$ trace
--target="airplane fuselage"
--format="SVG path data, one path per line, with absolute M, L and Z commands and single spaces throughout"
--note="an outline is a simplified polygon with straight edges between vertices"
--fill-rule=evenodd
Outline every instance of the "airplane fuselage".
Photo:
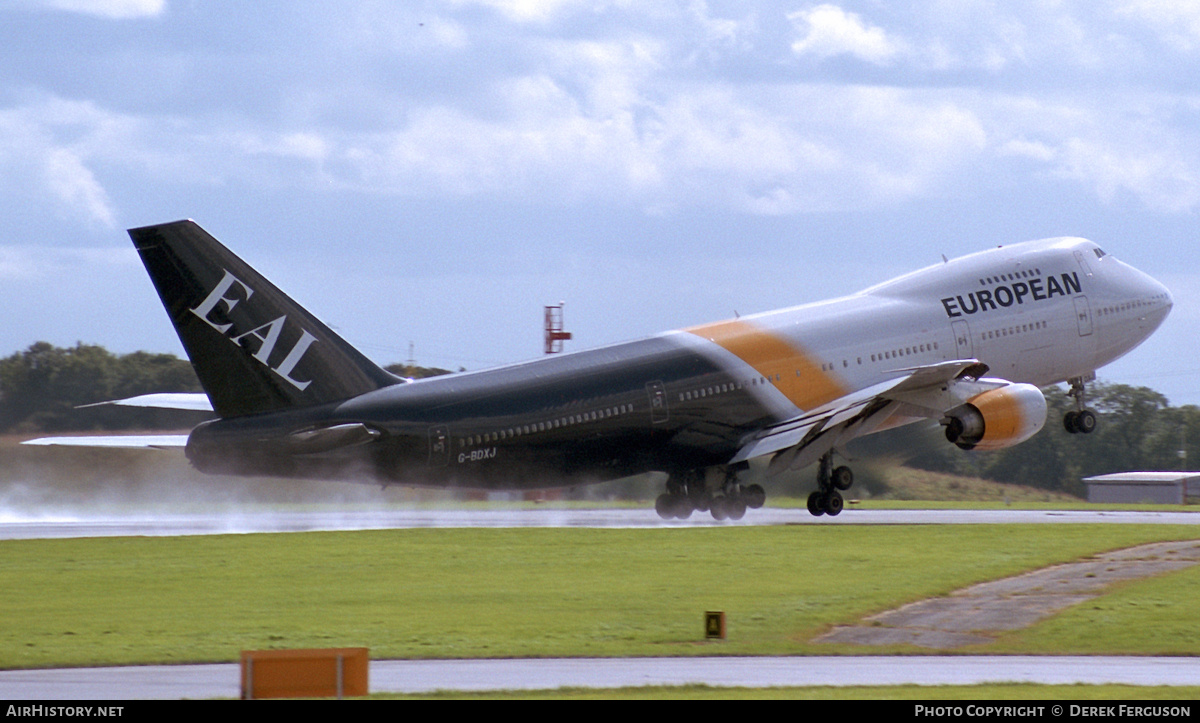
M 1082 239 L 1053 239 L 993 249 L 932 266 L 845 297 L 686 329 L 635 341 L 498 368 L 391 385 L 339 402 L 208 422 L 193 432 L 187 454 L 201 470 L 224 473 L 351 477 L 402 484 L 520 489 L 569 486 L 653 471 L 677 472 L 727 464 L 753 454 L 754 440 L 766 430 L 924 368 L 956 360 L 979 360 L 1005 381 L 1041 386 L 1086 376 L 1134 348 L 1159 325 L 1173 304 L 1166 288 Z M 902 405 L 895 404 L 876 415 L 866 433 L 916 420 Z M 308 381 L 300 354 L 273 365 L 288 379 Z

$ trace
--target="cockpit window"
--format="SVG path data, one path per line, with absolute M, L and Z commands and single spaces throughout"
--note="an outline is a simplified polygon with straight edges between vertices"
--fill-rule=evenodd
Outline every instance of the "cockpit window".
M 1106 254 L 1103 250 L 1098 247 L 1097 247 L 1093 249 L 1095 253 L 1098 258 L 1103 258 Z

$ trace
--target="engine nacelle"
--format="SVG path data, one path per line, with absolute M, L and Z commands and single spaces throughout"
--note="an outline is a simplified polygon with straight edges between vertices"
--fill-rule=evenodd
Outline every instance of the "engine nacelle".
M 1038 387 L 1028 384 L 1011 384 L 976 395 L 955 409 L 950 410 L 942 421 L 946 428 L 946 438 L 964 450 L 989 450 L 1009 447 L 1029 439 L 1044 426 L 1047 412 L 1046 400 Z

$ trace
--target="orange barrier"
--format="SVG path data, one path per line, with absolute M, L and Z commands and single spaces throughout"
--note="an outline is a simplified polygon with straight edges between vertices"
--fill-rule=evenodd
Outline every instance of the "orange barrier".
M 369 656 L 367 648 L 333 648 L 319 649 L 241 651 L 241 699 L 304 697 L 325 697 L 364 696 L 368 694 L 368 670 Z

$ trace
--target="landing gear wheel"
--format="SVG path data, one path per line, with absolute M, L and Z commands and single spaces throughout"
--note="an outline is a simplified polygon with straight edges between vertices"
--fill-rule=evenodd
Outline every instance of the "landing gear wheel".
M 844 500 L 838 491 L 834 490 L 824 496 L 824 511 L 830 516 L 836 516 L 842 512 L 844 505 Z
M 675 516 L 672 495 L 664 493 L 656 497 L 655 506 L 656 513 L 663 519 L 673 519 Z
M 1094 374 L 1087 377 L 1075 377 L 1069 380 L 1070 388 L 1066 394 L 1074 399 L 1075 409 L 1066 413 L 1063 420 L 1064 428 L 1071 433 L 1090 434 L 1096 429 L 1097 421 L 1095 413 L 1086 407 L 1086 382 L 1095 379 Z
M 739 497 L 726 498 L 726 509 L 729 520 L 739 520 L 743 518 L 746 512 L 747 506 L 744 500 Z
M 853 485 L 853 472 L 848 466 L 841 466 L 834 469 L 832 459 L 834 451 L 830 450 L 820 458 L 817 481 L 817 490 L 810 494 L 807 501 L 807 506 L 810 513 L 815 516 L 826 514 L 833 516 L 840 514 L 844 507 L 844 501 L 838 490 L 847 490 Z
M 811 515 L 819 517 L 825 513 L 823 497 L 822 493 L 818 491 L 814 491 L 809 496 L 807 500 L 807 508 Z
M 831 484 L 838 490 L 847 490 L 853 485 L 853 474 L 851 469 L 847 466 L 841 466 L 833 470 L 831 477 Z
M 1089 434 L 1093 432 L 1097 425 L 1097 420 L 1094 412 L 1088 409 L 1068 412 L 1064 415 L 1064 426 L 1067 431 L 1071 433 Z
M 687 519 L 694 511 L 709 512 L 715 520 L 741 519 L 749 508 L 758 508 L 764 506 L 766 495 L 761 485 L 753 484 L 744 487 L 736 481 L 738 474 L 750 468 L 746 462 L 719 468 L 724 474 L 724 481 L 710 491 L 706 482 L 706 470 L 678 470 L 671 472 L 666 483 L 666 492 L 655 499 L 655 511 L 664 519 Z
M 662 519 L 687 519 L 696 508 L 688 496 L 680 494 L 663 493 L 657 497 L 655 503 L 655 510 Z
M 710 512 L 713 518 L 718 521 L 724 521 L 730 517 L 728 503 L 728 499 L 723 496 L 716 496 L 711 501 L 710 508 Z

